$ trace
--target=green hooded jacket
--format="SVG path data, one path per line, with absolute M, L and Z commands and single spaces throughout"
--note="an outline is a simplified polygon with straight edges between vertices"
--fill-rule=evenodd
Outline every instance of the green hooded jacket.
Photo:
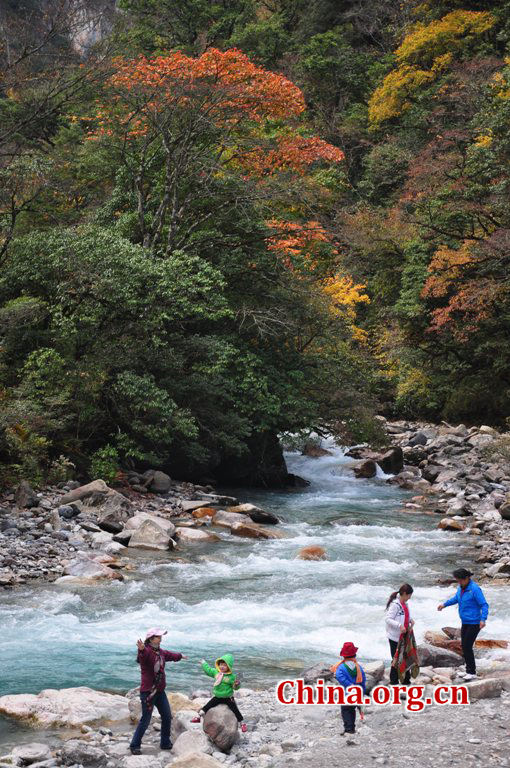
M 219 671 L 219 662 L 224 661 L 227 665 L 229 671 L 223 675 L 223 678 L 219 685 L 215 685 L 213 688 L 213 695 L 218 698 L 229 698 L 233 696 L 236 685 L 236 676 L 233 672 L 234 659 L 232 654 L 227 653 L 217 659 L 215 663 L 215 668 L 212 668 L 208 663 L 203 661 L 202 668 L 206 675 L 210 677 L 215 678 Z

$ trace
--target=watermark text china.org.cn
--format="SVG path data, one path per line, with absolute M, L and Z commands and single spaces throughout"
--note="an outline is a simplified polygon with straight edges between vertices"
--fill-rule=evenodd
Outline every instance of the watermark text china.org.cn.
M 294 680 L 283 680 L 278 683 L 276 689 L 276 697 L 279 704 L 292 705 L 340 705 L 363 706 L 371 705 L 382 706 L 404 704 L 406 710 L 413 712 L 420 712 L 428 705 L 469 705 L 469 692 L 467 686 L 443 685 L 438 686 L 425 692 L 425 685 L 379 685 L 373 688 L 370 694 L 363 694 L 362 688 L 358 685 L 353 685 L 345 689 L 342 686 L 327 684 L 320 678 L 314 686 L 305 684 L 303 679 L 299 678 Z M 402 702 L 400 694 L 405 692 L 406 696 Z

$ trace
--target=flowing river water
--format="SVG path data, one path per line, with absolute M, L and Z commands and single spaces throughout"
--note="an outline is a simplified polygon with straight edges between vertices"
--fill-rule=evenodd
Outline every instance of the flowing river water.
M 419 640 L 426 630 L 459 623 L 455 607 L 439 615 L 435 606 L 451 592 L 436 585 L 437 579 L 466 561 L 470 537 L 438 531 L 436 518 L 403 510 L 404 492 L 380 479 L 356 480 L 341 450 L 335 447 L 331 456 L 308 458 L 295 453 L 287 456 L 289 470 L 312 481 L 309 487 L 296 493 L 246 492 L 237 495 L 280 515 L 287 539 L 256 541 L 223 534 L 220 543 L 191 547 L 177 555 L 143 553 L 139 569 L 126 582 L 103 583 L 92 586 L 38 586 L 3 594 L 0 603 L 0 695 L 80 685 L 121 692 L 138 684 L 139 671 L 135 661 L 135 642 L 150 625 L 169 629 L 164 646 L 188 654 L 190 660 L 169 666 L 170 686 L 179 690 L 208 686 L 196 663 L 203 657 L 212 660 L 228 650 L 233 652 L 248 687 L 267 686 L 283 676 L 296 676 L 303 667 L 320 660 L 333 663 L 344 640 L 354 641 L 365 661 L 389 656 L 384 627 L 384 606 L 389 593 L 406 580 L 416 587 L 411 604 Z M 510 614 L 510 590 L 491 588 L 485 590 L 491 604 L 490 636 L 504 637 Z M 320 545 L 328 552 L 328 561 L 311 562 L 294 559 L 301 546 Z M 12 726 L 0 723 L 0 742 L 7 739 Z

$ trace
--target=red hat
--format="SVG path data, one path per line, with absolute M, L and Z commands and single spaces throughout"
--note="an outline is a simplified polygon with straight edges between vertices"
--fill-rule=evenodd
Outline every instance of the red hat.
M 352 642 L 345 642 L 340 652 L 340 656 L 344 658 L 351 658 L 356 656 L 358 649 Z

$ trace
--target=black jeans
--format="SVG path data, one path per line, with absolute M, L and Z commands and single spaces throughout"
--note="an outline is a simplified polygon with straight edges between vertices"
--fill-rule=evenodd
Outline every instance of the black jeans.
M 158 710 L 161 717 L 161 725 L 160 740 L 161 748 L 168 749 L 172 746 L 170 739 L 171 717 L 171 712 L 170 707 L 166 693 L 164 691 L 156 693 L 151 702 L 153 706 L 149 706 L 147 700 L 150 692 L 141 692 L 140 696 L 142 705 L 142 715 L 131 741 L 130 748 L 138 750 L 141 746 L 142 739 L 149 725 L 154 705 Z
M 399 685 L 398 671 L 393 665 L 390 669 L 390 685 Z M 398 646 L 398 642 L 393 640 L 389 639 L 392 661 Z M 405 673 L 404 684 L 407 685 L 410 683 L 410 669 Z
M 341 714 L 344 726 L 345 733 L 355 733 L 356 711 L 356 706 L 352 705 L 341 705 Z
M 239 722 L 243 722 L 243 717 L 237 706 L 233 697 L 225 698 L 214 697 L 202 707 L 202 711 L 205 713 L 214 707 L 223 704 L 227 706 L 233 713 L 238 721 Z
M 466 672 L 469 674 L 476 674 L 476 666 L 473 647 L 476 638 L 480 631 L 479 623 L 477 624 L 462 624 L 461 629 L 461 638 L 462 650 L 466 666 Z

